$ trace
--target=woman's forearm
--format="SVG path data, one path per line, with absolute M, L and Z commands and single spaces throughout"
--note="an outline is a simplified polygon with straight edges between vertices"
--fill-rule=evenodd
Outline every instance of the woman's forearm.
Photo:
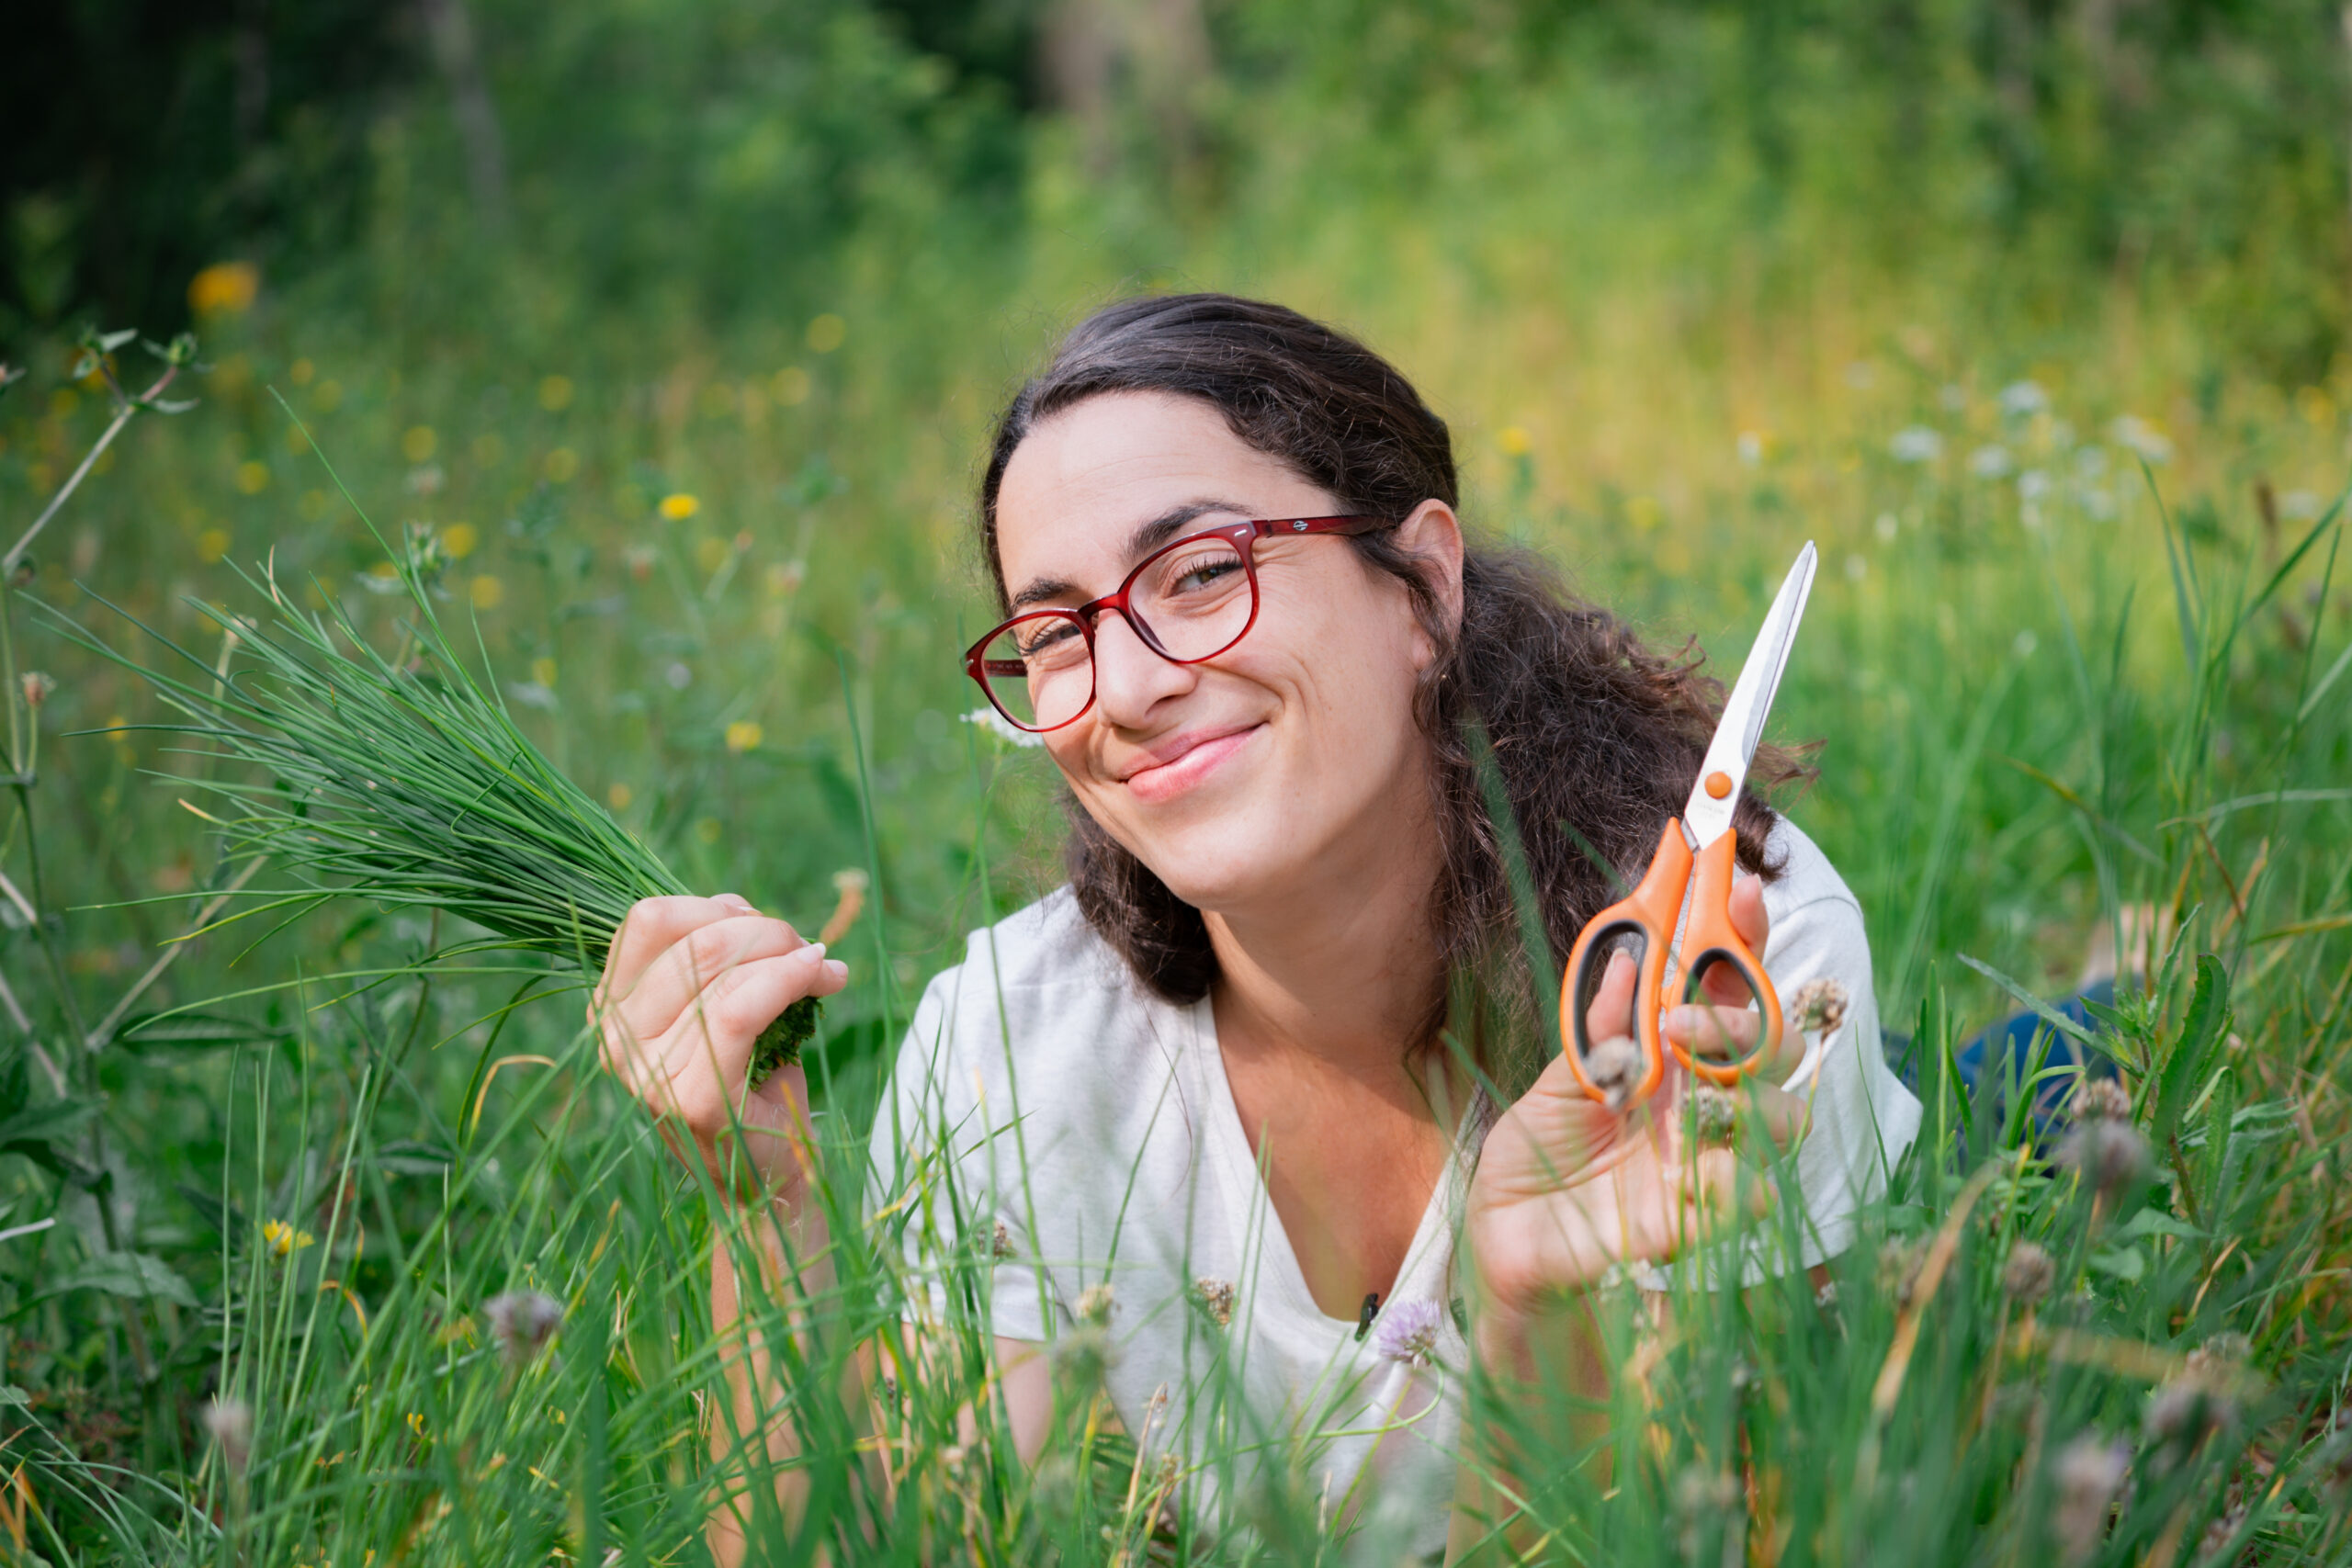
M 722 1568 L 733 1568 L 744 1559 L 752 1521 L 759 1515 L 752 1492 L 761 1474 L 774 1475 L 775 1498 L 787 1530 L 798 1528 L 808 1487 L 801 1467 L 791 1463 L 801 1449 L 797 1425 L 788 1417 L 787 1393 L 777 1378 L 768 1337 L 782 1320 L 794 1332 L 805 1330 L 808 1303 L 829 1293 L 833 1273 L 828 1228 L 819 1204 L 790 1202 L 778 1195 L 752 1209 L 729 1205 L 721 1215 L 733 1228 L 714 1240 L 710 1308 L 727 1389 L 726 1406 L 711 1426 L 710 1442 L 719 1488 L 707 1533 L 713 1556 Z M 748 1303 L 739 1270 L 747 1262 L 758 1270 Z

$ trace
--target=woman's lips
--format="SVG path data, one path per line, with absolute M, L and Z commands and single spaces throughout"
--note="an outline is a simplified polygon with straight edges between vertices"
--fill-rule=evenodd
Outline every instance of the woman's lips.
M 1128 775 L 1124 782 L 1136 797 L 1150 804 L 1170 800 L 1197 785 L 1250 740 L 1261 727 L 1256 725 L 1196 742 L 1165 762 L 1144 767 Z

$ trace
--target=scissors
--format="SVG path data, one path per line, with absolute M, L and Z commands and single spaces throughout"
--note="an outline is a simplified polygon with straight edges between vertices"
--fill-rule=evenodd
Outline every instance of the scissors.
M 1781 587 L 1727 701 L 1682 814 L 1668 822 L 1656 854 L 1637 888 L 1588 922 L 1569 956 L 1562 998 L 1562 1031 L 1571 1067 L 1589 1096 L 1605 1103 L 1636 1103 L 1656 1093 L 1665 1077 L 1667 1043 L 1661 1034 L 1669 959 L 1687 892 L 1692 895 L 1683 938 L 1684 1001 L 1701 1000 L 1701 983 L 1717 967 L 1728 964 L 1750 994 L 1759 1016 L 1756 1041 L 1743 1054 L 1724 1058 L 1693 1054 L 1679 1042 L 1671 1044 L 1676 1060 L 1708 1082 L 1726 1088 L 1774 1058 L 1783 1029 L 1778 996 L 1760 961 L 1733 927 L 1728 911 L 1737 841 L 1734 811 L 1801 621 L 1818 561 L 1815 546 L 1807 541 Z M 1614 953 L 1630 951 L 1639 964 L 1631 1033 L 1640 1052 L 1640 1076 L 1632 1088 L 1600 1084 L 1589 1068 L 1594 1047 L 1588 1017 Z

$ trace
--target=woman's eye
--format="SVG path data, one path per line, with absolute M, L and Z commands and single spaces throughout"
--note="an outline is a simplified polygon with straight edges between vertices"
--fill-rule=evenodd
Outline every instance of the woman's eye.
M 1054 622 L 1046 624 L 1022 638 L 1022 648 L 1024 658 L 1035 659 L 1051 654 L 1080 636 L 1076 626 L 1068 623 Z
M 1177 594 L 1197 593 L 1208 590 L 1240 570 L 1240 560 L 1229 554 L 1220 553 L 1209 556 L 1190 558 L 1175 564 L 1166 579 L 1169 592 Z

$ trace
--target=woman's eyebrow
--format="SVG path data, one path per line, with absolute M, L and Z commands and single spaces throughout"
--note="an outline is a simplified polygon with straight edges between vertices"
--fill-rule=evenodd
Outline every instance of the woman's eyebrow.
M 1229 501 L 1206 497 L 1174 507 L 1138 526 L 1130 536 L 1124 554 L 1129 562 L 1139 558 L 1175 536 L 1182 529 L 1204 515 L 1220 512 L 1248 516 L 1248 508 Z M 1011 606 L 1017 610 L 1057 600 L 1075 598 L 1082 592 L 1073 581 L 1057 577 L 1033 579 L 1011 597 Z

